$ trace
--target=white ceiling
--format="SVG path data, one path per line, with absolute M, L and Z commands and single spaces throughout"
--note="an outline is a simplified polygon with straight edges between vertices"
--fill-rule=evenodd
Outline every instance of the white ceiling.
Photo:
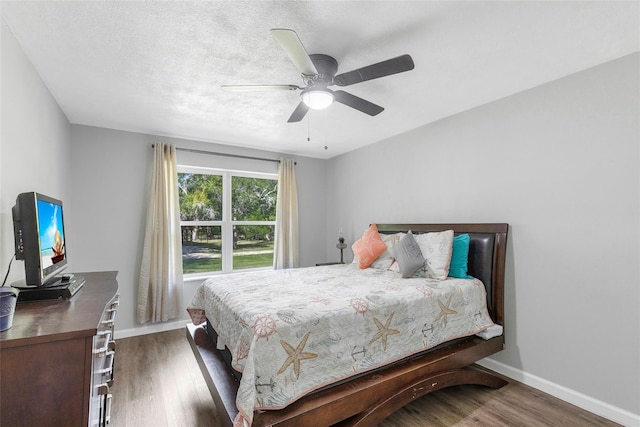
M 640 50 L 640 2 L 586 1 L 555 2 L 485 1 L 336 1 L 92 2 L 1 2 L 1 14 L 69 120 L 73 123 L 256 148 L 320 158 L 328 158 Z M 407 53 L 414 57 L 415 70 L 342 88 L 349 92 L 386 108 L 379 116 L 371 117 L 338 103 L 323 111 L 311 111 L 301 123 L 286 123 L 298 102 L 299 91 L 232 93 L 219 89 L 222 84 L 303 84 L 297 70 L 268 31 L 272 28 L 294 28 L 309 53 L 324 53 L 337 58 L 341 73 Z

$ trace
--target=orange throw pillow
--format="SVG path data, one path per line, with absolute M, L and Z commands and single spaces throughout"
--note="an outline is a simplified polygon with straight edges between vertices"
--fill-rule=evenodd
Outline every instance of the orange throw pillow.
M 372 224 L 363 234 L 359 240 L 352 245 L 352 249 L 356 258 L 357 258 L 360 269 L 367 269 L 386 249 L 386 245 L 380 237 L 376 225 Z

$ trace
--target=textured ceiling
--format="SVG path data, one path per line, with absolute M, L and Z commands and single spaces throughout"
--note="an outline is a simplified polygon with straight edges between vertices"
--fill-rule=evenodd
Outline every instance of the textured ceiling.
M 625 55 L 640 50 L 639 1 L 500 2 L 366 1 L 92 2 L 1 2 L 1 14 L 69 120 L 73 123 L 256 148 L 321 158 L 328 158 Z M 221 84 L 302 84 L 300 75 L 268 30 L 287 27 L 296 31 L 309 53 L 325 53 L 339 60 L 338 74 L 407 53 L 414 57 L 415 70 L 343 88 L 386 109 L 374 118 L 337 103 L 322 111 L 311 111 L 301 123 L 286 123 L 299 100 L 299 92 L 229 93 L 220 89 Z

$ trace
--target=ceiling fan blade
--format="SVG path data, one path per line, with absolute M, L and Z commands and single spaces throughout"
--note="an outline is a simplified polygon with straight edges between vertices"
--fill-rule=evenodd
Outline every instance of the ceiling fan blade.
M 353 108 L 371 116 L 374 116 L 382 112 L 384 108 L 342 90 L 338 90 L 333 92 L 335 101 L 343 104 Z
M 288 120 L 288 122 L 298 122 L 302 120 L 308 111 L 309 109 L 307 105 L 302 102 L 300 102 Z
M 401 56 L 384 61 L 334 76 L 334 83 L 339 86 L 346 86 L 386 76 L 411 70 L 414 68 L 414 63 L 410 55 L 406 54 Z
M 271 32 L 273 36 L 278 42 L 302 75 L 317 75 L 318 71 L 312 61 L 295 31 L 288 29 L 272 29 Z
M 242 92 L 265 91 L 270 91 L 293 90 L 303 89 L 295 85 L 222 85 L 221 88 L 227 91 L 234 92 Z

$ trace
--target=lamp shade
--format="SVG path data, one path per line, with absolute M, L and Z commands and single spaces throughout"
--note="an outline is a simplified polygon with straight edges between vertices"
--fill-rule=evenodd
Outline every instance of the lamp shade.
M 310 89 L 304 90 L 301 95 L 302 100 L 309 108 L 318 110 L 326 108 L 332 104 L 334 100 L 334 96 L 332 91 L 326 88 L 315 89 L 311 88 Z

